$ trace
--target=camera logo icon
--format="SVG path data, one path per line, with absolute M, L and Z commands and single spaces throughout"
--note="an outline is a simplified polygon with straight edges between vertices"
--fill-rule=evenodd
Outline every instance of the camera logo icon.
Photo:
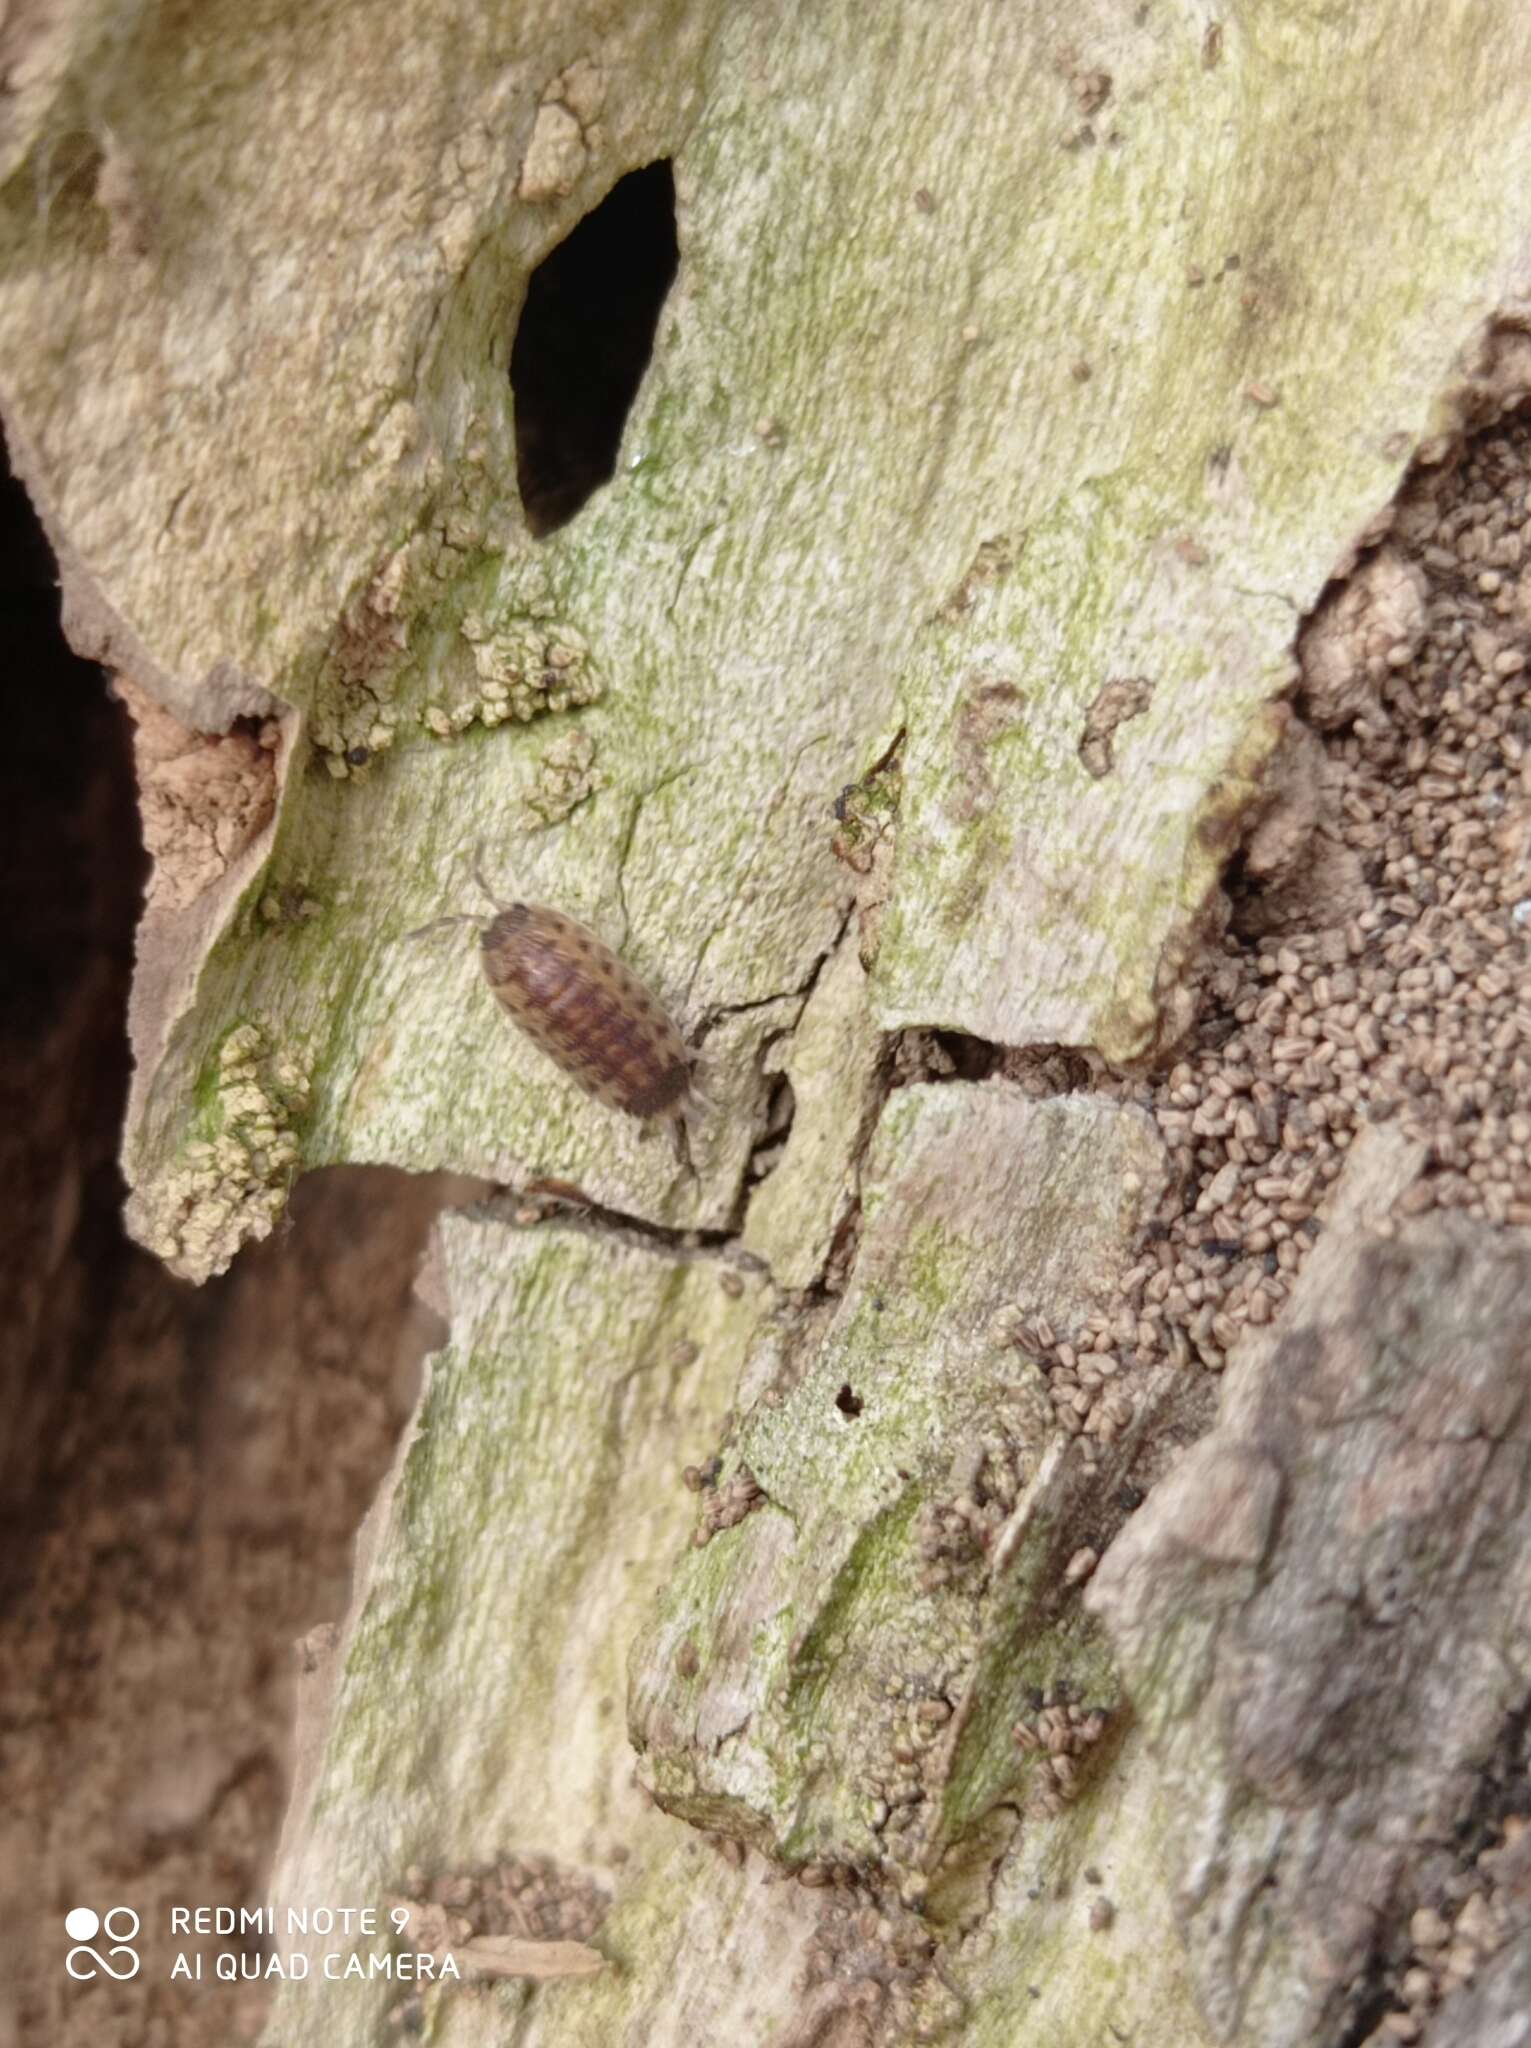
M 65 1916 L 65 1932 L 76 1945 L 69 1950 L 65 1960 L 66 1971 L 73 1978 L 83 1981 L 94 1979 L 100 1973 L 120 1981 L 132 1978 L 140 1969 L 140 1956 L 130 1944 L 138 1934 L 141 1920 L 134 1910 L 125 1906 L 111 1907 L 102 1918 L 90 1907 L 79 1906 L 72 1909 Z M 89 1944 L 102 1933 L 112 1945 L 103 1953 Z

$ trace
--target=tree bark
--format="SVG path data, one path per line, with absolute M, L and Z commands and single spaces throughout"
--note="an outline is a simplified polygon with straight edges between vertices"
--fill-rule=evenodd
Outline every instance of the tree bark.
M 359 1547 L 352 1615 L 338 1642 L 310 1644 L 298 1784 L 272 1892 L 281 1906 L 407 1903 L 433 1952 L 503 1936 L 594 1945 L 601 1973 L 483 1985 L 308 1979 L 278 1991 L 271 2040 L 370 2043 L 418 2000 L 434 2041 L 862 2043 L 887 2039 L 1346 2042 L 1389 1936 L 1346 1925 L 1328 2001 L 1305 1989 L 1304 1904 L 1189 1865 L 1237 1840 L 1218 1803 L 1252 1803 L 1265 1830 L 1324 1789 L 1213 1753 L 1235 1683 L 1212 1650 L 1175 1675 L 1271 1556 L 1273 1522 L 1194 1569 L 1181 1618 L 1148 1540 L 1184 1550 L 1162 1491 L 1112 1552 L 1091 1604 L 1082 1583 L 1218 1403 L 1200 1368 L 1140 1373 L 1120 1430 L 1061 1432 L 1035 1364 L 1037 1319 L 1064 1334 L 1106 1315 L 1173 1183 L 1155 1120 L 1104 1079 L 1161 1064 L 1193 1027 L 1230 859 L 1288 800 L 1298 625 L 1371 543 L 1404 476 L 1523 393 L 1531 20 L 1470 5 L 1155 7 L 671 0 L 529 8 L 22 5 L 2 27 L 11 96 L 0 111 L 0 396 L 9 444 L 58 549 L 72 634 L 141 700 L 141 775 L 163 832 L 134 991 L 137 1074 L 124 1145 L 135 1234 L 195 1280 L 274 1227 L 296 1174 L 342 1160 L 467 1173 L 509 1192 L 443 1223 L 432 1283 L 453 1332 Z M 552 533 L 522 503 L 510 355 L 533 271 L 625 173 L 671 162 L 680 257 L 611 480 Z M 496 893 L 550 903 L 591 924 L 657 992 L 699 1052 L 689 1163 L 575 1090 L 499 1013 L 461 928 L 412 943 L 415 929 L 474 908 L 478 850 Z M 1399 1286 L 1455 1301 L 1488 1272 L 1523 1302 L 1523 1238 L 1501 1225 L 1493 1246 L 1400 1251 Z M 1289 1388 L 1243 1512 L 1346 1476 L 1297 1453 L 1305 1398 Z M 1293 1303 L 1284 1343 L 1343 1326 L 1363 1377 L 1391 1339 L 1348 1294 Z M 1166 1485 L 1238 1497 L 1239 1424 L 1228 1409 Z M 1520 1609 L 1512 1679 L 1483 1693 L 1481 1743 L 1524 1701 Z M 1354 1225 L 1334 1288 L 1376 1280 L 1378 1229 Z M 1233 1382 L 1274 1386 L 1290 1357 L 1254 1333 Z M 1457 1808 L 1435 1782 L 1396 1811 L 1446 1827 Z M 1086 1085 L 1032 1085 L 1051 1057 L 1077 1060 Z M 1222 1920 L 1265 1913 L 1256 1962 Z

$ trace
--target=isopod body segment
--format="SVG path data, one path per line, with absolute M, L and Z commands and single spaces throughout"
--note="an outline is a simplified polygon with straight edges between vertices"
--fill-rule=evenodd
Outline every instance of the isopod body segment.
M 679 1032 L 656 998 L 604 942 L 573 918 L 544 906 L 516 902 L 500 910 L 480 935 L 482 967 L 494 995 L 524 1033 L 590 1096 L 639 1119 L 680 1118 L 690 1090 L 691 1062 Z

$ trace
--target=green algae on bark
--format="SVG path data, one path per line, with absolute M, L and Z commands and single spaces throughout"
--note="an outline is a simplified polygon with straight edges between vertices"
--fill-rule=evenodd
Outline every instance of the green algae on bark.
M 253 1018 L 269 1059 L 308 1077 L 301 1157 L 563 1177 L 607 1207 L 678 1227 L 733 1228 L 773 1067 L 804 1074 L 803 1123 L 747 1229 L 793 1279 L 813 1273 L 856 1160 L 848 1103 L 811 1099 L 819 1008 L 788 1041 L 856 887 L 831 853 L 834 796 L 904 728 L 896 879 L 857 1044 L 904 1024 L 1137 1057 L 1160 1041 L 1176 975 L 1259 767 L 1297 622 L 1442 414 L 1458 348 L 1526 283 L 1521 195 L 1531 172 L 1531 20 L 1461 0 L 1343 9 L 1271 4 L 1216 25 L 1189 5 L 782 7 L 749 0 L 451 11 L 342 5 L 304 15 L 209 0 L 190 13 L 67 1 L 8 14 L 0 130 L 0 390 L 10 446 L 58 546 L 72 632 L 196 726 L 287 704 L 287 773 L 262 872 L 235 871 L 140 957 L 147 1015 L 126 1151 L 143 1234 L 175 1245 L 220 1046 Z M 435 2039 L 790 2038 L 805 1913 L 794 1887 L 759 1887 L 632 1797 L 620 1730 L 621 1646 L 658 1601 L 637 1701 L 669 1799 L 793 1853 L 877 1853 L 876 1810 L 834 1790 L 853 1643 L 875 1621 L 924 1659 L 973 1658 L 975 1595 L 909 1593 L 920 1512 L 958 1470 L 961 1402 L 1022 1371 L 946 1327 L 953 1303 L 1012 1286 L 1008 1238 L 985 1280 L 935 1214 L 905 1232 L 877 1208 L 935 1109 L 896 1095 L 865 1188 L 863 1261 L 885 1232 L 908 1256 L 844 1303 L 811 1303 L 757 1339 L 733 1469 L 750 1453 L 765 1503 L 684 1555 L 696 1501 L 667 1491 L 673 1455 L 707 1456 L 734 1388 L 736 1330 L 683 1425 L 644 1407 L 657 1383 L 622 1349 L 628 1322 L 659 1327 L 639 1252 L 598 1238 L 502 1243 L 452 1224 L 456 1339 L 363 1602 L 330 1730 L 321 1806 L 293 1866 L 341 1894 L 392 1881 L 400 1855 L 492 1854 L 507 1834 L 583 1862 L 631 1847 L 607 1926 L 618 1970 L 592 1985 L 474 1995 L 432 2010 Z M 980 1648 L 928 1847 L 986 1845 L 970 1893 L 995 1940 L 989 1963 L 960 1951 L 975 2044 L 1118 2023 L 1155 2047 L 1195 2039 L 1151 1871 L 1139 1752 L 1130 1737 L 1075 1807 L 1005 1844 L 1005 1690 L 1023 1669 L 1107 1696 L 1097 1641 L 1030 1619 L 1026 1649 Z M 534 543 L 517 504 L 509 348 L 531 269 L 623 172 L 665 155 L 675 163 L 682 265 L 612 480 L 561 533 Z M 463 900 L 480 840 L 497 881 L 589 918 L 706 1038 L 719 1108 L 692 1184 L 549 1076 L 496 1018 L 465 942 L 434 957 L 401 939 Z M 472 621 L 579 634 L 601 696 L 500 721 L 527 669 L 462 632 Z M 1055 1899 L 1028 1896 L 1087 1839 L 1146 1931 L 1065 1942 Z M 374 2039 L 383 1995 L 286 1992 L 274 2039 Z M 578 733 L 608 782 L 550 830 L 525 823 L 547 752 Z M 201 1216 L 193 1269 L 226 1261 L 281 1195 L 255 1142 L 251 1212 Z M 1078 755 L 1099 691 L 1124 678 L 1153 686 L 1099 778 Z M 1104 1186 L 1129 1126 L 1071 1105 L 1036 1113 L 1093 1132 L 1068 1173 Z M 1038 1200 L 1029 1252 L 1066 1299 L 1076 1217 Z M 609 1630 L 546 1669 L 568 1594 L 596 1581 Z M 549 140 L 572 63 L 600 71 L 600 114 Z M 616 1397 L 582 1354 L 607 1338 L 633 1376 Z M 789 1682 L 755 1721 L 749 1652 Z M 529 1516 L 564 1510 L 561 1580 Z M 515 1356 L 522 1408 L 485 1362 Z M 665 1642 L 697 1672 L 654 1666 Z
M 1085 1543 L 1133 1448 L 1125 1441 L 1087 1475 L 1084 1447 L 1059 1444 L 1035 1367 L 995 1332 L 1000 1310 L 1020 1299 L 1068 1329 L 1106 1299 L 1161 1185 L 1161 1142 L 1138 1110 L 1080 1096 L 1033 1102 L 1007 1084 L 946 1083 L 895 1091 L 878 1126 L 862 1176 L 863 1230 L 852 1275 L 814 1349 L 758 1394 L 730 1437 L 719 1483 L 746 1472 L 763 1498 L 738 1526 L 721 1528 L 677 1566 L 635 1661 L 630 1715 L 649 1784 L 672 1811 L 768 1845 L 778 1859 L 895 1867 L 916 1879 L 1026 1775 L 1009 1729 L 1030 1687 L 1060 1679 L 1111 1689 L 1096 1633 L 1057 1581 L 1071 1550 Z M 992 1559 L 937 1584 L 921 1569 L 920 1514 L 954 1492 L 990 1434 L 1012 1449 L 1020 1489 Z M 889 1820 L 903 1729 L 930 1708 L 928 1777 L 895 1826 Z M 695 1645 L 696 1671 L 681 1679 L 674 1661 L 682 1639 Z

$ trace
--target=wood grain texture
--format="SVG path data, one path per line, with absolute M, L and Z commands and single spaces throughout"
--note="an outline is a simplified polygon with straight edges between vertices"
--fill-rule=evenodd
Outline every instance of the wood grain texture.
M 914 1025 L 1137 1057 L 1162 1037 L 1182 960 L 1273 742 L 1297 627 L 1425 438 L 1450 422 L 1473 338 L 1528 286 L 1531 15 L 1460 0 L 1354 7 L 1262 0 L 1213 25 L 1200 4 L 647 0 L 525 8 L 207 3 L 166 11 L 60 1 L 32 70 L 8 62 L 18 168 L 0 193 L 0 393 L 8 439 L 57 541 L 73 630 L 191 725 L 286 705 L 278 812 L 266 841 L 139 949 L 138 1073 L 125 1143 L 136 1229 L 185 1270 L 211 1271 L 280 1208 L 284 1173 L 347 1159 L 575 1183 L 601 1205 L 677 1231 L 735 1228 L 770 1080 L 858 896 L 891 888 L 851 1040 Z M 1124 1118 L 1081 1112 L 1080 1149 L 1057 1167 L 1005 1148 L 1069 1116 L 958 1082 L 864 1119 L 818 1094 L 777 1171 L 820 1186 L 781 1268 L 811 1275 L 870 1154 L 902 1218 L 879 1222 L 899 1348 L 819 1304 L 756 1335 L 775 1299 L 763 1282 L 731 1312 L 695 1302 L 695 1267 L 610 1236 L 453 1224 L 446 1234 L 454 1330 L 357 1600 L 286 1883 L 309 1900 L 377 1899 L 410 1861 L 542 1849 L 612 1880 L 600 1980 L 455 2000 L 431 2018 L 443 2043 L 792 2040 L 793 1980 L 818 1925 L 811 1895 L 737 1870 L 637 1794 L 622 1724 L 628 1643 L 646 1629 L 640 1710 L 673 1805 L 750 1824 L 771 1848 L 868 1844 L 871 1797 L 837 1785 L 810 1723 L 880 1741 L 850 1645 L 961 1653 L 965 1749 L 941 1783 L 928 1843 L 966 1855 L 1016 1760 L 1000 1711 L 1016 1673 L 956 1602 L 913 1612 L 900 1542 L 920 1509 L 905 1471 L 954 1459 L 952 1400 L 985 1369 L 966 1317 L 1014 1256 L 1069 1296 L 1080 1206 L 1041 1199 L 1061 1179 L 1095 1199 L 1121 1164 Z M 965 2048 L 1012 2048 L 1044 2009 L 1054 2038 L 1197 2041 L 1159 1865 L 1158 1781 L 1130 1774 L 1030 1832 L 996 1884 L 991 1925 L 959 1954 Z M 681 263 L 612 480 L 565 529 L 535 541 L 517 505 L 509 348 L 531 270 L 626 170 L 674 161 Z M 507 886 L 604 931 L 689 1037 L 703 1021 L 711 1121 L 690 1180 L 502 1027 L 468 947 L 432 960 L 402 935 L 460 905 L 479 841 Z M 713 1450 L 744 1370 L 752 1404 L 747 1441 L 768 1501 L 700 1551 L 680 1463 Z M 972 1124 L 946 1152 L 961 1224 L 992 1264 L 909 1259 L 905 1166 L 944 1116 Z M 892 857 L 869 879 L 835 860 L 833 802 L 905 736 Z M 287 1987 L 272 2039 L 373 2042 L 396 1987 Z M 553 829 L 520 828 L 555 732 L 578 725 L 608 779 Z M 1122 1872 L 1127 1970 L 1059 1899 L 1086 1855 Z M 1079 749 L 1103 689 L 1139 677 L 1153 686 L 1096 776 Z M 1089 1630 L 1030 1610 L 1014 1586 L 1019 1654 L 1049 1680 Z M 569 191 L 525 175 L 539 127 L 560 132 Z M 790 1686 L 766 1700 L 731 1617 L 767 1618 L 757 1660 Z M 1233 1486 L 1223 1543 L 1261 1540 L 1257 1498 Z M 600 72 L 599 112 L 569 112 L 575 61 Z M 1247 1994 L 1208 1936 L 1201 1982 Z M 528 714 L 485 723 L 486 681 Z M 533 688 L 557 654 L 578 687 Z
M 1494 22 L 1468 0 L 1339 11 L 1280 4 L 1225 23 L 1210 65 L 1201 9 L 894 7 L 871 37 L 857 9 L 652 0 L 612 21 L 592 3 L 498 18 L 336 7 L 293 40 L 229 4 L 199 8 L 194 35 L 146 14 L 89 80 L 115 174 L 39 193 L 43 154 L 79 117 L 31 107 L 36 157 L 0 201 L 0 389 L 11 447 L 51 521 L 77 626 L 187 719 L 220 724 L 252 695 L 301 707 L 307 722 L 258 882 L 238 875 L 141 950 L 143 1036 L 127 1152 L 147 1234 L 168 1205 L 220 1036 L 253 1018 L 315 1075 L 302 1157 L 452 1166 L 497 1179 L 559 1169 L 616 1209 L 715 1228 L 731 1213 L 758 1103 L 752 1033 L 706 1085 L 725 1107 L 691 1182 L 492 1043 L 494 1019 L 395 943 L 453 901 L 479 838 L 519 894 L 557 903 L 612 936 L 689 1031 L 699 1016 L 799 989 L 833 938 L 855 882 L 829 852 L 834 797 L 907 730 L 896 874 L 869 996 L 878 1022 L 1141 1052 L 1270 743 L 1259 709 L 1289 679 L 1292 630 L 1428 432 L 1479 325 L 1526 282 L 1519 194 L 1531 179 L 1530 20 Z M 518 512 L 508 350 L 530 269 L 625 170 L 665 155 L 674 160 L 682 258 L 613 479 L 564 530 L 535 542 Z M 539 782 L 542 720 L 444 740 L 421 721 L 429 705 L 463 706 L 536 635 L 577 635 L 598 693 L 578 711 L 610 783 L 555 831 L 506 833 Z M 575 50 L 601 72 L 602 107 L 567 197 L 516 196 L 540 105 Z M 1115 676 L 1154 685 L 1098 779 L 1078 758 L 1090 708 Z M 313 914 L 263 923 L 257 892 L 303 897 Z M 112 231 L 135 189 L 147 234 Z M 1078 80 L 1100 73 L 1110 91 L 1085 114 Z
M 1240 1359 L 1230 1375 L 1221 1425 L 1195 1445 L 1103 1559 L 1086 1600 L 1105 1619 L 1156 1763 L 1165 1842 L 1201 2004 L 1220 2039 L 1274 2048 L 1350 2038 L 1362 1999 L 1405 1964 L 1411 1906 L 1437 1898 L 1456 1868 L 1456 1819 L 1490 1793 L 1496 1746 L 1525 1725 L 1531 1610 L 1521 1564 L 1531 1543 L 1531 1440 L 1526 1426 L 1531 1260 L 1523 1235 L 1459 1222 L 1423 1224 L 1392 1238 L 1342 1224 L 1315 1249 L 1278 1334 Z

